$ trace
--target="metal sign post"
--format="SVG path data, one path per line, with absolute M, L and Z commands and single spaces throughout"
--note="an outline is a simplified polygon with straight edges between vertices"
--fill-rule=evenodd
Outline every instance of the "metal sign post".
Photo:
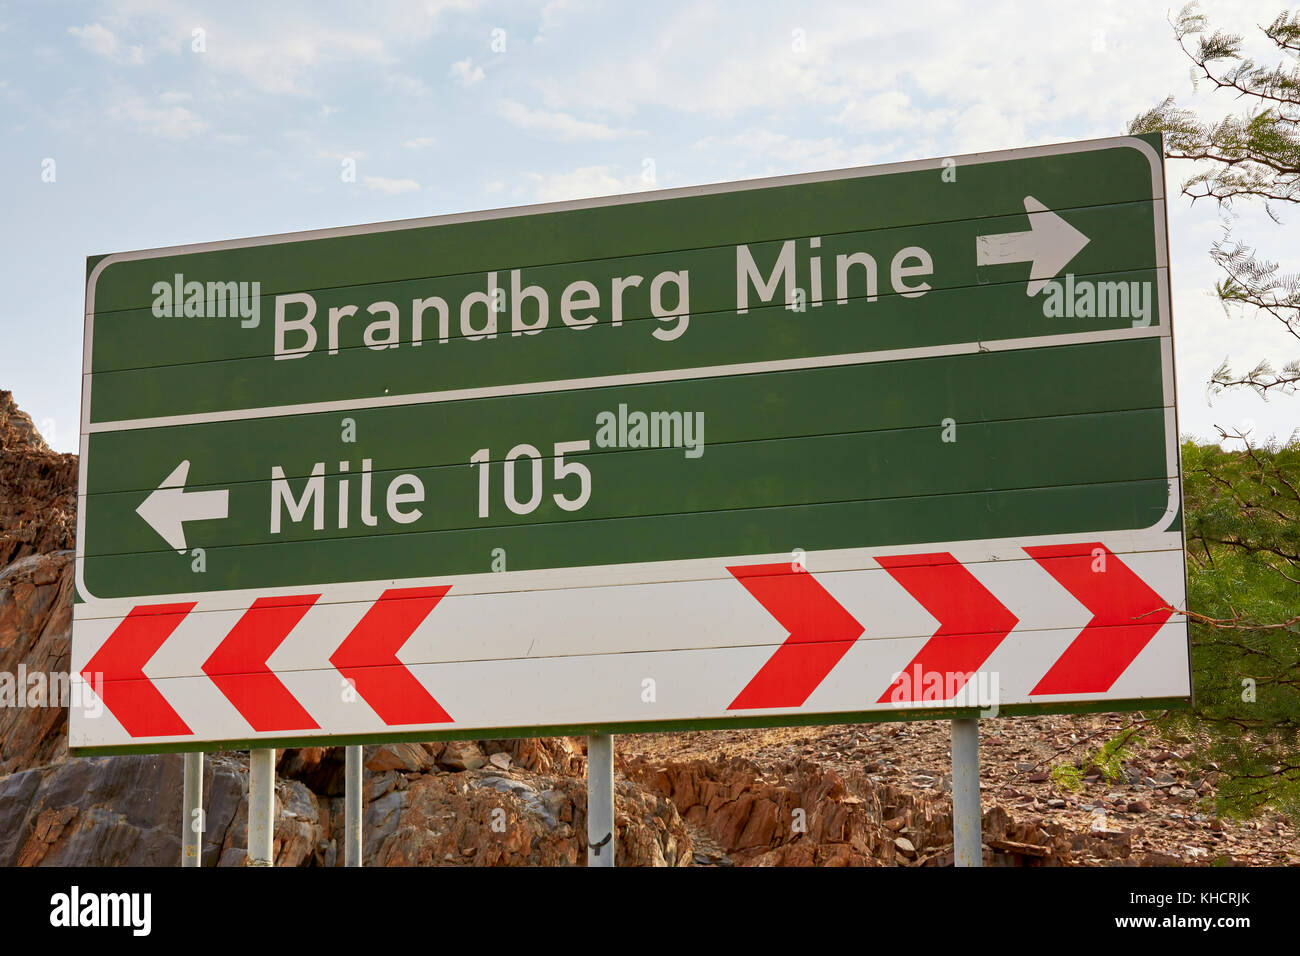
M 588 810 L 587 817 L 588 857 L 587 866 L 592 867 L 615 867 L 614 782 L 613 753 L 613 736 L 608 734 L 594 734 L 588 736 L 587 772 L 588 782 Z
M 199 752 L 187 752 L 184 756 L 183 801 L 183 831 L 181 867 L 198 867 L 202 865 L 202 840 L 204 828 L 204 820 L 202 786 L 203 774 L 203 754 Z
M 362 867 L 362 767 L 363 748 L 359 745 L 345 747 L 345 842 L 344 865 L 348 867 Z
M 275 749 L 258 749 L 250 752 L 249 802 L 248 819 L 248 866 L 273 866 Z
M 952 780 L 954 848 L 954 867 L 982 867 L 982 818 L 980 794 L 978 740 L 978 718 L 952 720 Z

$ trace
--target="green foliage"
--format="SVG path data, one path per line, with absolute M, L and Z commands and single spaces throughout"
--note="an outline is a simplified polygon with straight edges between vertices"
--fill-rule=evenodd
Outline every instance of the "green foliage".
M 1094 767 L 1109 784 L 1124 780 L 1124 763 L 1133 756 L 1132 746 L 1137 742 L 1137 728 L 1128 728 L 1121 732 L 1076 764 L 1061 764 L 1052 769 L 1051 778 L 1059 790 L 1067 792 L 1077 792 L 1083 790 L 1085 777 Z
M 1135 731 L 1129 730 L 1109 740 L 1090 758 L 1089 763 L 1099 769 L 1107 782 L 1114 783 L 1124 779 L 1124 762 L 1134 756 L 1130 746 L 1136 737 Z
M 1268 805 L 1293 816 L 1300 814 L 1300 491 L 1300 428 L 1285 443 L 1253 448 L 1251 435 L 1222 435 L 1242 442 L 1245 450 L 1228 452 L 1215 445 L 1183 447 L 1185 513 L 1195 708 L 1163 718 L 1162 728 L 1210 740 L 1198 761 L 1219 766 L 1218 810 L 1240 817 Z M 1261 202 L 1274 223 L 1281 224 L 1280 206 L 1300 204 L 1300 11 L 1280 13 L 1262 32 L 1281 56 L 1278 64 L 1261 64 L 1244 55 L 1242 36 L 1213 28 L 1192 2 L 1173 21 L 1175 39 L 1193 65 L 1193 82 L 1206 81 L 1245 110 L 1208 122 L 1168 98 L 1130 123 L 1130 132 L 1163 132 L 1167 157 L 1196 163 L 1181 189 L 1194 202 L 1210 198 L 1230 217 L 1236 201 Z M 1232 237 L 1230 218 L 1209 253 L 1225 274 L 1215 288 L 1227 314 L 1245 313 L 1276 320 L 1292 336 L 1300 341 L 1300 276 L 1281 274 L 1277 263 L 1257 256 L 1254 248 Z M 1245 373 L 1234 372 L 1226 359 L 1210 378 L 1210 393 L 1247 387 L 1266 400 L 1270 393 L 1294 394 L 1300 384 L 1300 359 L 1274 364 L 1265 358 Z
M 1071 764 L 1060 764 L 1053 768 L 1050 775 L 1057 789 L 1063 792 L 1078 792 L 1082 790 L 1084 785 L 1082 768 Z
M 1183 459 L 1195 705 L 1192 711 L 1172 714 L 1165 720 L 1168 730 L 1211 730 L 1210 746 L 1198 756 L 1221 766 L 1219 809 L 1226 814 L 1241 816 L 1267 805 L 1290 814 L 1300 813 L 1300 490 L 1300 442 L 1228 452 L 1214 445 L 1183 444 Z

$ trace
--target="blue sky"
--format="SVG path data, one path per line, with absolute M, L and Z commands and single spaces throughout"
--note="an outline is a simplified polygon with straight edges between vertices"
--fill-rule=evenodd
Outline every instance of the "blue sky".
M 1128 120 L 1170 93 L 1214 117 L 1242 105 L 1193 86 L 1161 3 L 930 2 L 829 4 L 516 2 L 208 3 L 108 0 L 84 3 L 0 3 L 0 290 L 0 379 L 58 450 L 76 450 L 85 258 L 93 254 L 1029 145 L 1121 134 Z M 1186 433 L 1210 437 L 1217 425 L 1286 437 L 1300 422 L 1300 397 L 1207 397 L 1204 381 L 1226 355 L 1240 368 L 1297 356 L 1300 346 L 1261 319 L 1228 318 L 1209 293 L 1218 275 L 1206 252 L 1221 230 L 1219 211 L 1174 195 L 1169 204 L 1181 428 Z M 1242 209 L 1235 230 L 1292 269 L 1300 268 L 1294 225 L 1274 226 L 1258 211 Z M 1249 35 L 1279 12 L 1277 0 L 1203 3 L 1212 23 Z M 1172 188 L 1191 170 L 1170 164 Z

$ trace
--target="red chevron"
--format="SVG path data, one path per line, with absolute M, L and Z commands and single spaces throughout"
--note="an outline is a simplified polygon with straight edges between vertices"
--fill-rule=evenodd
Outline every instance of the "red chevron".
M 1091 620 L 1033 689 L 1030 694 L 1106 693 L 1172 614 L 1172 607 L 1101 543 L 1074 543 L 1024 548 L 1029 555 L 1094 615 Z
M 442 723 L 452 721 L 451 717 L 395 655 L 452 586 L 437 586 L 424 588 L 390 589 L 383 593 L 330 658 L 331 662 L 387 725 Z
M 729 706 L 729 710 L 802 706 L 863 632 L 864 628 L 804 568 L 785 563 L 727 568 L 749 592 L 790 634 Z
M 202 666 L 204 672 L 257 732 L 315 729 L 319 726 L 267 665 L 266 661 L 319 598 L 319 594 L 258 598 L 243 615 Z
M 906 701 L 933 700 L 933 693 L 922 695 L 925 685 L 933 686 L 932 677 L 939 676 L 944 701 L 954 697 L 1018 622 L 1017 618 L 949 553 L 876 557 L 877 562 L 940 623 L 939 628 L 879 699 L 878 703 Z
M 186 603 L 138 606 L 131 610 L 87 664 L 81 674 L 131 737 L 144 737 L 185 735 L 193 733 L 151 681 L 143 674 L 143 668 L 193 608 L 196 602 Z

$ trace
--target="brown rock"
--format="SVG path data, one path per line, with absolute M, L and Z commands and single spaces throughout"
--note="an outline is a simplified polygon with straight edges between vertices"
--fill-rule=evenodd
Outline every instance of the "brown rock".
M 428 775 L 413 781 L 407 793 L 390 795 L 400 804 L 391 830 L 366 844 L 367 863 L 386 866 L 423 865 L 497 865 L 564 866 L 585 865 L 585 781 L 562 777 L 537 777 L 529 783 L 471 771 L 456 775 Z M 617 834 L 616 857 L 621 866 L 689 866 L 693 855 L 692 842 L 672 803 L 624 780 L 616 787 L 616 817 L 624 821 Z
M 182 758 L 181 754 L 81 758 L 0 777 L 0 865 L 91 866 L 177 866 L 180 855 Z M 247 837 L 247 756 L 211 755 L 205 762 L 206 825 L 202 851 L 204 865 L 238 865 L 243 862 Z M 319 837 L 315 798 L 299 781 L 279 781 L 277 785 L 276 858 L 281 865 L 300 865 L 312 859 Z
M 345 789 L 345 747 L 311 747 L 307 748 L 292 748 L 277 752 L 277 773 L 285 778 L 299 780 L 311 790 L 324 796 L 338 796 L 343 794 Z
M 62 836 L 66 826 L 77 815 L 78 807 L 69 805 L 57 810 L 50 808 L 42 810 L 37 817 L 30 836 L 18 854 L 15 865 L 20 866 L 36 866 L 42 862 L 52 845 L 56 844 Z
M 1046 846 L 1007 840 L 990 839 L 986 841 L 990 848 L 998 851 L 1036 858 L 1047 857 L 1052 851 L 1050 846 Z
M 568 737 L 549 738 L 523 738 L 507 741 L 494 741 L 486 748 L 490 751 L 500 750 L 510 756 L 513 767 L 544 774 L 555 773 L 578 775 L 585 773 L 585 749 L 577 739 Z
M 487 761 L 477 744 L 472 741 L 453 741 L 448 743 L 438 759 L 438 765 L 448 770 L 457 771 L 476 770 L 484 766 Z
M 29 416 L 17 407 L 10 392 L 0 390 L 0 569 L 26 556 L 73 549 L 75 539 L 77 480 L 77 455 L 52 453 L 35 428 Z
M 28 692 L 37 685 L 7 688 L 16 695 L 0 707 L 0 775 L 58 762 L 66 757 L 67 706 L 71 696 L 68 681 L 74 576 L 72 552 L 23 557 L 0 572 L 0 672 L 10 675 L 37 675 L 46 694 L 41 699 Z
M 364 753 L 364 768 L 372 772 L 397 771 L 405 773 L 416 773 L 432 768 L 435 760 L 423 744 L 401 743 L 391 743 L 375 747 L 366 747 Z
M 773 781 L 761 779 L 741 761 L 718 764 L 702 761 L 665 765 L 631 760 L 625 768 L 628 775 L 670 798 L 689 823 L 702 826 L 735 863 L 758 866 L 818 866 L 871 865 L 895 862 L 897 829 L 910 828 L 908 840 L 915 848 L 918 840 L 951 840 L 951 816 L 937 812 L 930 794 L 907 794 L 857 774 L 847 779 L 812 762 L 800 764 L 793 774 Z

